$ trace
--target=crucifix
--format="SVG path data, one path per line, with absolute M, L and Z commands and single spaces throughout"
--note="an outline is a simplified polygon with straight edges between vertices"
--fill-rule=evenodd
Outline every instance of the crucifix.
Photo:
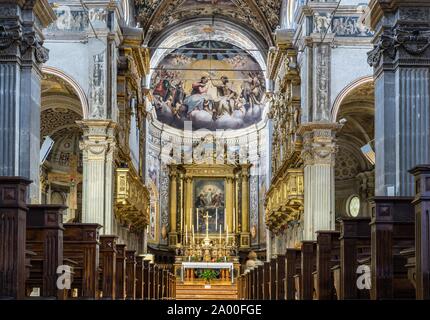
M 208 236 L 209 222 L 209 218 L 212 216 L 209 216 L 208 212 L 205 213 L 207 214 L 202 217 L 205 219 L 206 219 L 206 238 L 210 238 Z

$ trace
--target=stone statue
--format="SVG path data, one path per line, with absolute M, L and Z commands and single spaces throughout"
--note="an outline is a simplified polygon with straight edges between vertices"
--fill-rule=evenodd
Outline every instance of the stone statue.
M 253 251 L 251 251 L 248 255 L 248 260 L 246 261 L 245 268 L 245 272 L 246 272 L 255 267 L 263 264 L 263 262 L 259 260 L 258 261 L 257 254 Z

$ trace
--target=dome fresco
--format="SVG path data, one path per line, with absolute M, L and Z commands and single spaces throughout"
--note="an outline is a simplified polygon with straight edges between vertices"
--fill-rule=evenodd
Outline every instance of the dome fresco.
M 260 121 L 264 110 L 265 102 L 265 80 L 264 75 L 257 61 L 246 51 L 229 43 L 218 41 L 209 40 L 205 41 L 198 41 L 181 46 L 165 56 L 154 70 L 151 79 L 151 85 L 153 96 L 153 102 L 158 120 L 165 124 L 183 130 L 185 121 L 191 121 L 193 129 L 207 129 L 211 130 L 224 129 L 238 129 L 245 128 Z

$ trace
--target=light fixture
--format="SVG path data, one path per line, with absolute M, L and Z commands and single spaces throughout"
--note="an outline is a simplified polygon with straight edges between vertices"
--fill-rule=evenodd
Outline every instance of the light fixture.
M 373 149 L 371 144 L 373 141 L 373 140 L 371 141 L 362 147 L 361 146 L 361 150 L 363 154 L 369 162 L 373 165 L 375 165 L 376 159 L 376 155 L 374 149 Z

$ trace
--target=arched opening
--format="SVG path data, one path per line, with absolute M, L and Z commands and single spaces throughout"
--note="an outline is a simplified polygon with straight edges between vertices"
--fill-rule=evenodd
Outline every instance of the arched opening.
M 61 204 L 68 207 L 63 216 L 63 222 L 77 222 L 81 221 L 82 205 L 82 183 L 83 179 L 82 164 L 82 154 L 79 145 L 83 133 L 75 121 L 83 120 L 86 109 L 81 102 L 84 97 L 81 92 L 76 90 L 76 84 L 68 79 L 60 76 L 61 73 L 51 68 L 47 73 L 43 74 L 41 90 L 41 127 L 40 134 L 44 161 L 41 164 L 40 170 L 41 198 L 41 203 L 50 204 Z
M 333 109 L 334 120 L 343 124 L 342 128 L 338 133 L 337 138 L 338 150 L 336 155 L 335 174 L 335 186 L 336 190 L 335 199 L 337 216 L 370 216 L 370 208 L 367 200 L 374 195 L 374 146 L 373 142 L 374 138 L 374 83 L 368 79 L 362 78 L 350 85 L 340 94 Z

